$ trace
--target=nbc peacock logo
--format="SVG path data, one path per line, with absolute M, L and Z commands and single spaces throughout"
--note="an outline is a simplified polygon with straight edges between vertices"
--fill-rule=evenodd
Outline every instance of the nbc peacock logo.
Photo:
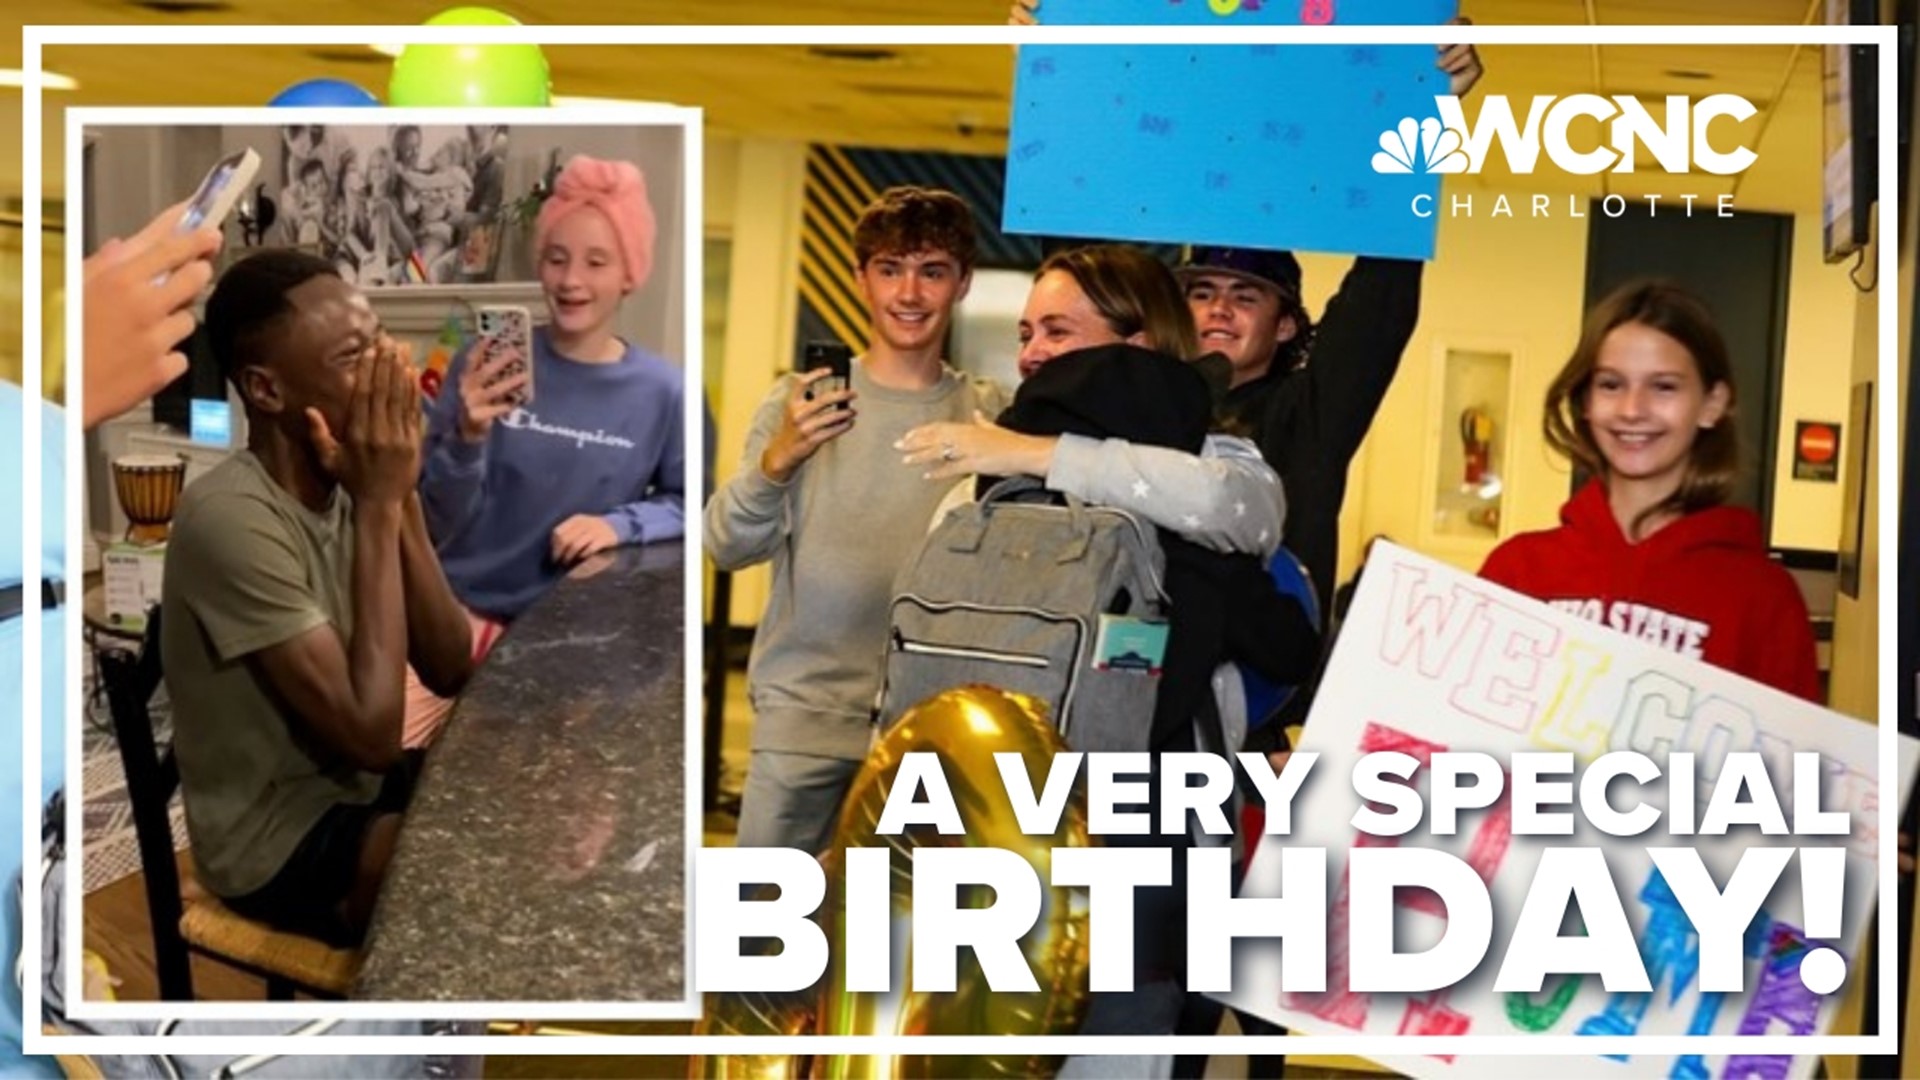
M 1438 118 L 1430 117 L 1418 121 L 1406 116 L 1396 126 L 1381 133 L 1379 140 L 1381 149 L 1373 154 L 1371 165 L 1376 174 L 1443 174 L 1467 172 L 1471 166 L 1464 137 L 1453 127 L 1445 125 Z

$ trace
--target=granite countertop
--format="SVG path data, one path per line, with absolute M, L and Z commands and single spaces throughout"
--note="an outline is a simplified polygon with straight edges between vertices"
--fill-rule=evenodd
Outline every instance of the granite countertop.
M 618 550 L 597 574 L 565 578 L 514 624 L 466 687 L 444 732 L 429 753 L 375 912 L 354 998 L 417 1001 L 680 1001 L 691 996 L 686 935 L 686 756 L 683 546 L 672 543 Z

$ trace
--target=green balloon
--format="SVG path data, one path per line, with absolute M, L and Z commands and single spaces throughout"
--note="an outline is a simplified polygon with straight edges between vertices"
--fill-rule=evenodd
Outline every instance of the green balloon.
M 399 107 L 521 106 L 544 107 L 551 103 L 551 72 L 542 50 L 536 45 L 469 45 L 409 45 L 395 60 L 389 86 L 388 105 Z M 442 12 L 427 21 L 426 25 L 466 25 L 479 26 L 520 25 L 512 16 L 484 7 L 459 7 Z
M 438 14 L 426 21 L 425 25 L 520 25 L 519 21 L 511 16 L 493 9 L 476 6 L 466 6 L 449 9 Z

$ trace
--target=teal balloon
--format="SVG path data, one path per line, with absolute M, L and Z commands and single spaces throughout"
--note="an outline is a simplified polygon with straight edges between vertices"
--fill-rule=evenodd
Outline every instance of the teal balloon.
M 329 78 L 317 78 L 293 84 L 280 91 L 268 104 L 275 107 L 318 107 L 322 106 L 377 107 L 381 103 L 372 93 L 350 82 Z
M 551 77 L 548 63 L 540 46 L 528 44 L 491 45 L 410 45 L 395 59 L 388 89 L 388 102 L 395 107 L 548 106 L 551 99 Z M 501 12 L 485 7 L 456 7 L 428 19 L 426 25 L 495 26 L 520 25 L 517 20 Z

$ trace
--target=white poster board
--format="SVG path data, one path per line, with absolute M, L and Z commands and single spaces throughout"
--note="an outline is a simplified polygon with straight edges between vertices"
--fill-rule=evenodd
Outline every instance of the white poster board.
M 1826 1033 L 1847 987 L 1868 969 L 1860 953 L 1876 898 L 1879 796 L 1876 728 L 1584 620 L 1391 545 L 1377 543 L 1297 750 L 1321 755 L 1293 808 L 1290 846 L 1327 848 L 1327 993 L 1296 995 L 1281 986 L 1277 943 L 1246 941 L 1235 951 L 1232 1004 L 1303 1033 L 1389 1035 L 1774 1035 Z M 1485 752 L 1504 763 L 1517 751 L 1572 751 L 1578 769 L 1611 749 L 1642 752 L 1662 767 L 1663 778 L 1636 793 L 1663 812 L 1663 823 L 1638 838 L 1607 837 L 1575 812 L 1573 836 L 1512 835 L 1510 798 L 1462 815 L 1456 834 L 1437 838 L 1423 825 L 1399 840 L 1360 836 L 1350 823 L 1361 802 L 1348 778 L 1364 752 L 1397 749 L 1420 758 L 1444 750 Z M 1352 994 L 1348 980 L 1347 863 L 1355 843 L 1441 848 L 1468 862 L 1489 885 L 1495 925 L 1487 958 L 1466 980 L 1432 994 Z M 1748 845 L 1846 847 L 1842 934 L 1824 942 L 1848 958 L 1847 982 L 1839 992 L 1817 997 L 1800 984 L 1799 959 L 1806 952 L 1799 866 L 1789 864 L 1747 933 L 1742 994 L 1700 993 L 1698 935 L 1653 867 L 1648 846 L 1694 846 L 1721 888 Z M 1499 993 L 1492 987 L 1542 851 L 1567 845 L 1602 848 L 1654 992 L 1611 994 L 1594 975 L 1548 978 L 1538 995 Z M 1668 753 L 1696 754 L 1696 802 L 1704 808 L 1728 751 L 1760 751 L 1791 824 L 1792 753 L 1818 751 L 1826 768 L 1821 808 L 1851 815 L 1850 837 L 1767 837 L 1743 827 L 1721 836 L 1670 836 L 1664 820 Z M 1381 1058 L 1414 1076 L 1808 1076 L 1816 1058 Z M 1446 917 L 1432 893 L 1404 889 L 1396 894 L 1395 945 L 1400 952 L 1424 951 L 1440 939 Z M 1280 897 L 1278 845 L 1267 844 L 1253 860 L 1242 896 Z M 1914 774 L 1913 740 L 1902 739 L 1899 788 L 1909 791 Z M 1636 795 L 1631 779 L 1611 790 L 1612 804 L 1625 811 Z M 1427 769 L 1413 779 L 1425 793 Z

